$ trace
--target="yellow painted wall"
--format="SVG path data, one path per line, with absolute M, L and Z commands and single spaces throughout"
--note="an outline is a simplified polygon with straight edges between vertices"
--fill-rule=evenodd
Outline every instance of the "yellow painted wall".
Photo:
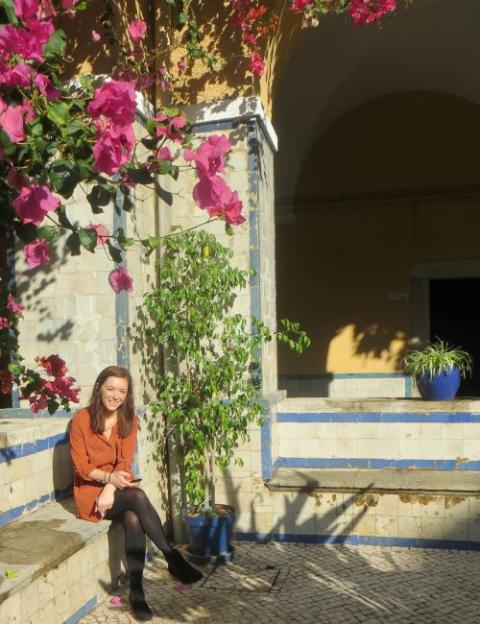
M 298 182 L 294 223 L 279 225 L 277 231 L 278 316 L 300 321 L 312 338 L 312 347 L 300 359 L 281 350 L 279 364 L 279 374 L 390 372 L 402 370 L 403 351 L 410 331 L 411 317 L 409 294 L 412 266 L 418 262 L 480 258 L 480 195 L 465 197 L 465 191 L 476 184 L 480 190 L 480 106 L 452 96 L 429 93 L 394 94 L 368 103 L 340 118 L 315 144 L 310 153 L 305 156 L 302 174 Z

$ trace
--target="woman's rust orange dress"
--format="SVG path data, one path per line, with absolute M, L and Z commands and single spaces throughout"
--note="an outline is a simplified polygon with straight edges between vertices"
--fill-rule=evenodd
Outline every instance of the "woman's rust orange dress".
M 90 426 L 90 416 L 86 408 L 77 412 L 72 419 L 70 434 L 70 445 L 72 460 L 74 468 L 74 498 L 78 511 L 78 517 L 97 523 L 101 518 L 95 510 L 95 502 L 104 485 L 89 478 L 89 473 L 96 468 L 106 472 L 121 471 L 129 472 L 132 477 L 131 464 L 135 453 L 138 421 L 135 416 L 132 431 L 126 438 L 120 438 L 116 424 L 112 429 L 108 440 L 102 433 L 94 433 Z

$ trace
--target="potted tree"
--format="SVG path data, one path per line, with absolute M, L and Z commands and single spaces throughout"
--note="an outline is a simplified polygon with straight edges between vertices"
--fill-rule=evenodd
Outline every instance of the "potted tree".
M 438 338 L 433 342 L 428 344 L 424 349 L 410 351 L 405 358 L 405 366 L 406 372 L 411 374 L 415 379 L 422 398 L 429 400 L 454 400 L 462 379 L 471 374 L 473 363 L 472 357 L 465 351 L 458 347 L 452 347 L 446 342 Z
M 275 337 L 300 354 L 309 344 L 309 339 L 297 324 L 282 320 L 283 330 L 274 334 L 258 319 L 247 317 L 232 310 L 238 292 L 246 286 L 251 272 L 235 268 L 231 263 L 232 252 L 218 242 L 214 236 L 204 231 L 192 231 L 164 238 L 162 258 L 159 264 L 159 287 L 146 295 L 144 302 L 150 318 L 146 332 L 150 341 L 163 349 L 165 370 L 156 377 L 157 400 L 149 407 L 154 417 L 149 428 L 161 447 L 165 441 L 173 440 L 183 461 L 183 488 L 187 504 L 183 515 L 190 535 L 190 552 L 199 556 L 228 557 L 235 510 L 227 505 L 218 504 L 215 498 L 215 480 L 217 471 L 227 468 L 231 461 L 242 465 L 242 460 L 234 455 L 238 445 L 248 439 L 250 424 L 262 422 L 265 408 L 260 396 L 259 360 L 262 344 Z

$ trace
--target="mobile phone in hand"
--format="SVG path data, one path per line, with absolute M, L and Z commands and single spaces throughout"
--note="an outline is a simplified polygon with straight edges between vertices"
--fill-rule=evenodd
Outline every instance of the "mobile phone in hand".
M 138 483 L 142 481 L 142 478 L 137 478 L 130 480 L 130 483 Z

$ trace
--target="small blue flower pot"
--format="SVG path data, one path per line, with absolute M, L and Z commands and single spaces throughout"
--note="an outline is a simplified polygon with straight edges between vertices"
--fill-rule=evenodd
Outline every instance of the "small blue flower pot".
M 435 401 L 438 400 L 454 400 L 461 382 L 461 377 L 459 369 L 456 366 L 447 371 L 439 374 L 431 378 L 429 374 L 417 377 L 416 380 L 417 386 L 423 399 Z
M 220 557 L 227 558 L 232 551 L 231 543 L 233 532 L 233 526 L 235 519 L 235 509 L 226 505 L 216 505 L 226 512 L 219 515 L 208 515 L 200 514 L 191 516 L 188 510 L 183 511 L 183 519 L 186 524 L 190 541 L 189 552 L 195 556 L 207 558 L 210 557 Z

